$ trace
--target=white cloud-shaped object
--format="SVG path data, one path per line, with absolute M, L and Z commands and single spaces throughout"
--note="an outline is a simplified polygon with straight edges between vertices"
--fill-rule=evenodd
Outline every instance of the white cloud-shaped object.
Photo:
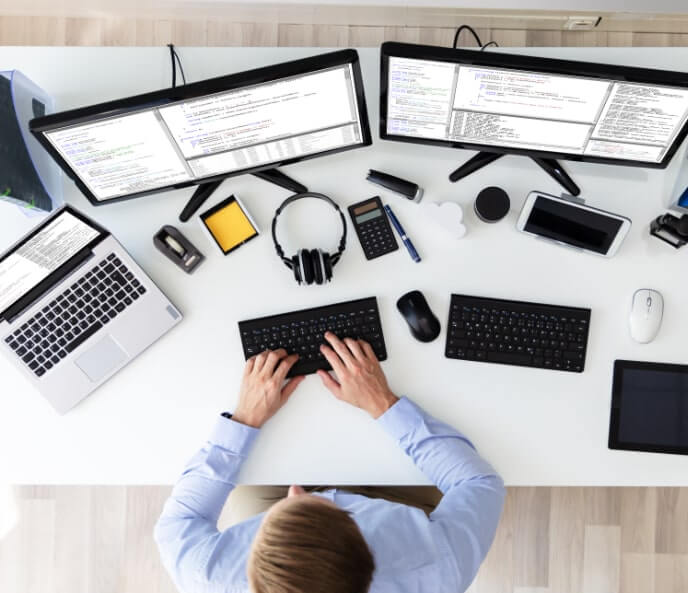
M 459 239 L 465 235 L 467 230 L 465 226 L 462 222 L 463 218 L 463 211 L 460 205 L 454 202 L 422 202 L 419 206 L 427 217 L 451 234 L 454 238 Z

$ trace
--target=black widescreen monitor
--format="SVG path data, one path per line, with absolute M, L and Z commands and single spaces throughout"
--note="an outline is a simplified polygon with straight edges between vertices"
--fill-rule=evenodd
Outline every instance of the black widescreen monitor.
M 490 154 L 488 161 L 505 154 L 520 154 L 544 161 L 562 159 L 657 168 L 665 168 L 688 132 L 688 73 L 535 57 L 486 51 L 463 50 L 389 42 L 381 46 L 381 74 L 380 135 L 382 139 L 475 150 Z
M 342 50 L 55 114 L 32 120 L 30 130 L 93 204 L 98 205 L 172 189 L 220 181 L 227 177 L 248 173 L 257 174 L 303 160 L 370 145 L 371 139 L 358 55 L 355 50 Z

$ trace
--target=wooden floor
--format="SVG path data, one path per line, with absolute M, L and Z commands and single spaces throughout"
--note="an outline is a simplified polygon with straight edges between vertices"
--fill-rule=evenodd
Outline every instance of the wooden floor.
M 688 488 L 520 488 L 510 488 L 496 540 L 469 593 L 686 593 L 688 589 Z M 153 527 L 171 487 L 35 487 L 21 486 L 0 494 L 0 592 L 10 593 L 174 593 L 174 587 L 161 566 L 152 536 Z M 228 524 L 223 513 L 221 528 Z M 16 524 L 4 535 L 16 517 Z
M 688 593 L 688 488 L 511 488 L 495 543 L 470 592 L 477 593 Z M 160 565 L 151 530 L 171 487 L 74 487 L 20 486 L 0 489 L 0 593 L 159 593 L 176 591 Z M 111 18 L 80 18 L 0 15 L 0 45 L 162 45 L 170 42 L 190 46 L 375 46 L 388 39 L 450 46 L 455 28 L 257 23 L 238 23 L 214 19 L 170 20 Z M 492 39 L 505 46 L 688 46 L 688 33 L 582 32 L 554 30 L 478 29 L 484 42 Z M 470 46 L 473 40 L 463 34 L 459 44 Z
M 456 28 L 346 25 L 323 25 L 280 23 L 241 23 L 217 19 L 174 20 L 166 19 L 38 17 L 34 16 L 4 16 L 0 15 L 0 45 L 25 45 L 146 46 L 172 43 L 189 46 L 348 46 L 357 47 L 376 46 L 387 40 L 391 40 L 450 46 Z M 577 31 L 477 28 L 483 42 L 494 40 L 502 46 L 688 46 L 688 33 L 671 33 L 616 31 Z M 460 45 L 472 46 L 474 41 L 467 32 L 462 32 Z

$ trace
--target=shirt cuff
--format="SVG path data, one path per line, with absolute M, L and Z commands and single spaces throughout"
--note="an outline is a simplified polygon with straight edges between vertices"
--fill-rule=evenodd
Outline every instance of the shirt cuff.
M 217 420 L 209 440 L 212 445 L 218 446 L 226 450 L 239 454 L 245 454 L 249 450 L 260 431 L 256 428 L 245 425 L 233 420 L 220 416 Z
M 402 397 L 393 405 L 379 417 L 376 421 L 388 434 L 397 440 L 399 440 L 410 432 L 422 419 L 422 415 L 418 407 L 405 397 Z

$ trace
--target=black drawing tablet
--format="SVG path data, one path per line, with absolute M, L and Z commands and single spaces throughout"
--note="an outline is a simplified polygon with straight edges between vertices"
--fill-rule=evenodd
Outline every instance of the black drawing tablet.
M 612 401 L 610 421 L 609 449 L 617 449 L 680 454 L 688 454 L 688 365 L 683 365 L 616 360 L 614 366 Z

